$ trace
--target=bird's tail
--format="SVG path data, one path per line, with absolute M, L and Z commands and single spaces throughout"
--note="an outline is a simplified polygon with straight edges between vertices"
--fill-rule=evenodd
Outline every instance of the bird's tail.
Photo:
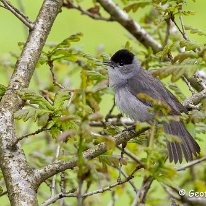
M 179 161 L 181 163 L 183 159 L 183 154 L 187 162 L 193 160 L 193 155 L 197 157 L 200 152 L 200 148 L 198 144 L 193 138 L 190 133 L 189 133 L 185 127 L 184 123 L 181 121 L 177 121 L 171 120 L 168 125 L 165 122 L 164 126 L 165 132 L 169 134 L 174 135 L 178 138 L 177 139 L 176 141 L 171 141 L 167 140 L 167 144 L 169 160 L 170 162 L 174 161 L 176 163 Z

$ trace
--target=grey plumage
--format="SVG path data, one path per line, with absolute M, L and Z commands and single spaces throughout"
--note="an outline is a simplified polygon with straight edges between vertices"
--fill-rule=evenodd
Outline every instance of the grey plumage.
M 143 93 L 153 99 L 159 100 L 164 102 L 170 107 L 171 111 L 171 115 L 180 115 L 182 112 L 187 113 L 187 111 L 184 107 L 178 100 L 161 82 L 161 81 L 154 77 L 147 71 L 141 68 L 137 59 L 132 53 L 127 50 L 120 50 L 112 56 L 111 61 L 106 64 L 110 66 L 108 73 L 109 73 L 109 83 L 110 87 L 114 89 L 115 95 L 115 101 L 117 105 L 121 112 L 125 114 L 135 121 L 144 121 L 148 122 L 154 118 L 154 114 L 148 110 L 153 106 L 153 103 L 154 102 L 138 98 L 138 94 Z M 200 147 L 187 130 L 184 125 L 182 121 L 176 122 L 178 121 L 171 120 L 168 124 L 166 123 L 163 125 L 166 133 L 177 136 L 180 141 L 174 141 L 172 142 L 167 140 L 167 144 L 169 160 L 177 163 L 178 161 L 181 163 L 184 155 L 186 161 L 193 160 L 193 155 L 196 156 L 200 153 Z

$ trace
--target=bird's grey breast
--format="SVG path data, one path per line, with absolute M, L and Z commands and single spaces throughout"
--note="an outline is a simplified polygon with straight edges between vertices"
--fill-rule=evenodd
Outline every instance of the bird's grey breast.
M 150 107 L 141 102 L 141 101 L 129 91 L 126 85 L 125 86 L 119 87 L 115 92 L 115 102 L 121 112 L 129 117 L 135 121 L 139 121 L 146 122 L 154 118 L 154 115 L 149 111 Z

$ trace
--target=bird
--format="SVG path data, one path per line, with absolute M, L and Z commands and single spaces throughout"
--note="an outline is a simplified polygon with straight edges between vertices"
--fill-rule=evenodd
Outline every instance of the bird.
M 164 85 L 160 80 L 152 75 L 149 71 L 142 68 L 138 59 L 133 53 L 126 49 L 122 49 L 114 53 L 110 60 L 104 62 L 104 65 L 108 66 L 109 86 L 113 89 L 115 96 L 115 105 L 119 108 L 120 112 L 126 115 L 135 121 L 152 123 L 150 122 L 155 118 L 155 114 L 150 110 L 153 108 L 154 102 L 147 98 L 139 98 L 140 94 L 143 94 L 155 100 L 165 103 L 170 109 L 169 115 L 181 115 L 181 113 L 188 113 L 187 109 L 182 105 L 179 101 Z M 186 162 L 191 161 L 200 154 L 200 147 L 198 144 L 186 128 L 182 120 L 176 121 L 170 118 L 169 122 L 164 122 L 163 124 L 164 132 L 170 135 L 174 135 L 176 137 L 176 141 L 166 138 L 166 142 L 168 153 L 168 157 L 170 162 L 174 162 L 176 164 L 177 162 L 181 163 L 185 157 Z

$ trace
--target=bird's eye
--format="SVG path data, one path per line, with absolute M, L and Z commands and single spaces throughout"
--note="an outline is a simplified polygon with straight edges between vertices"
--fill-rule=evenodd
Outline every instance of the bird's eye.
M 125 64 L 122 62 L 120 62 L 119 65 L 122 66 Z

